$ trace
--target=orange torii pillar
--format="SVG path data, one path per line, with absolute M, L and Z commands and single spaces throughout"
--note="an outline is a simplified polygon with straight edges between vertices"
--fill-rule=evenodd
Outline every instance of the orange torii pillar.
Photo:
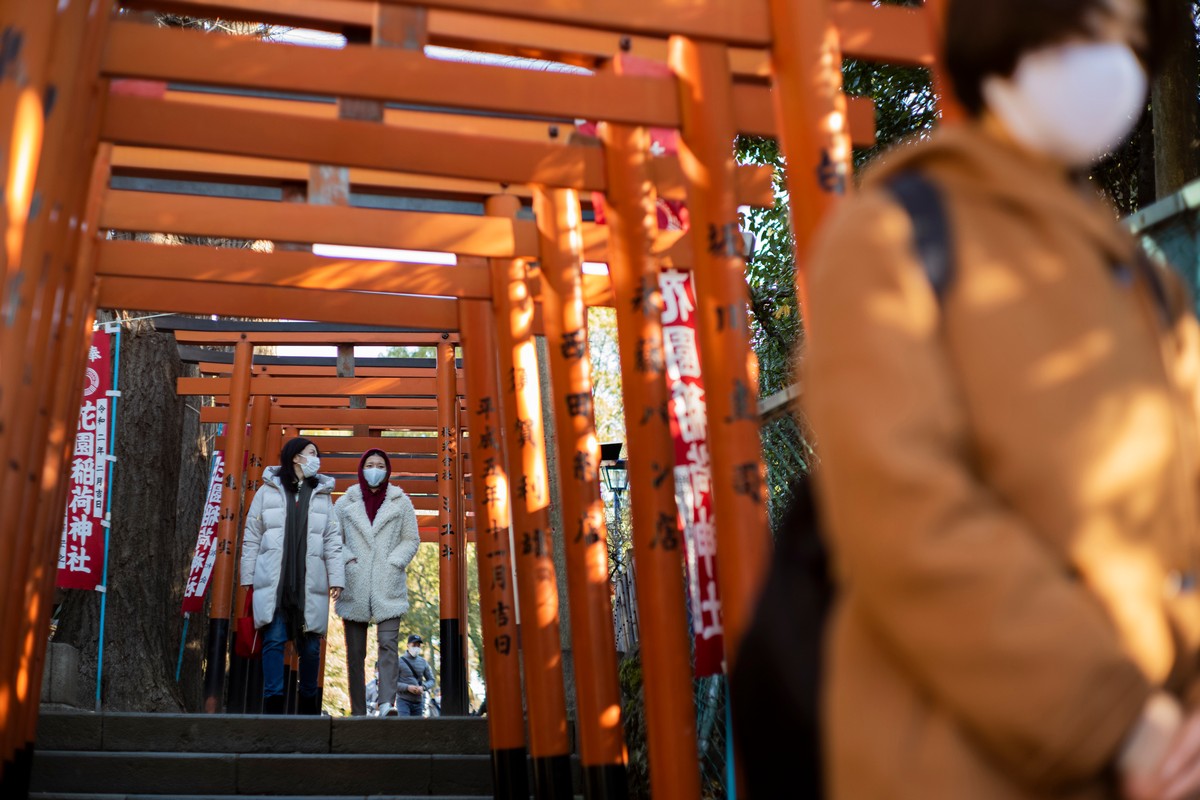
M 29 698 L 21 698 L 18 684 L 28 562 L 38 533 L 19 522 L 34 499 L 32 465 L 24 463 L 25 438 L 35 421 L 27 358 L 34 355 L 26 352 L 29 318 L 26 312 L 37 276 L 23 271 L 23 248 L 43 144 L 45 82 L 49 56 L 56 36 L 55 9 L 52 4 L 8 3 L 0 11 L 0 22 L 4 29 L 3 45 L 11 61 L 0 75 L 0 173 L 4 194 L 2 209 L 4 269 L 0 276 L 0 398 L 0 483 L 7 499 L 0 511 L 0 627 L 4 632 L 0 644 L 0 786 L 26 792 L 33 751 L 25 740 L 23 711 Z
M 223 711 L 232 596 L 238 565 L 234 563 L 234 541 L 242 533 L 236 530 L 240 517 L 240 505 L 244 474 L 245 433 L 253 352 L 252 346 L 244 334 L 236 344 L 229 398 L 229 413 L 225 433 L 225 484 L 223 488 L 217 536 L 216 553 L 211 583 L 211 601 L 204 686 L 205 713 L 219 713 Z
M 809 312 L 805 258 L 814 234 L 839 197 L 851 189 L 852 151 L 848 127 L 847 100 L 842 90 L 842 56 L 838 34 L 831 16 L 830 0 L 768 0 L 773 33 L 771 59 L 774 87 L 773 95 L 781 149 L 787 156 L 786 180 L 790 199 L 790 221 L 796 244 L 797 301 L 804 316 Z
M 558 449 L 559 478 L 573 640 L 577 705 L 585 795 L 591 800 L 627 797 L 626 750 L 621 721 L 621 697 L 616 668 L 615 636 L 608 571 L 607 540 L 604 510 L 599 488 L 600 449 L 595 430 L 591 369 L 587 349 L 587 310 L 583 298 L 581 212 L 577 190 L 535 187 L 534 197 L 541 261 L 541 297 L 552 378 Z
M 532 336 L 534 306 L 526 281 L 524 261 L 517 259 L 491 259 L 493 301 L 497 322 L 499 366 L 502 384 L 501 405 L 512 496 L 512 517 L 517 570 L 520 631 L 536 798 L 540 800 L 569 797 L 573 795 L 561 651 L 557 580 L 552 557 L 548 514 L 549 494 L 536 351 Z M 488 198 L 485 211 L 491 216 L 515 217 L 520 201 L 511 195 Z M 505 616 L 506 609 L 493 609 L 497 616 Z
M 442 714 L 448 716 L 461 716 L 467 714 L 464 630 L 462 564 L 465 554 L 465 537 L 459 524 L 458 413 L 455 349 L 451 342 L 437 344 L 437 418 L 439 437 L 438 491 L 441 497 L 439 537 L 439 575 Z
M 743 240 L 739 228 L 734 185 L 734 112 L 728 47 L 672 36 L 669 45 L 669 62 L 679 81 L 682 124 L 680 162 L 688 181 L 701 350 L 705 374 L 718 556 L 719 585 L 723 612 L 727 669 L 732 669 L 744 631 L 748 628 L 762 585 L 771 549 L 757 413 L 758 378 L 756 357 L 751 347 Z
M 505 452 L 504 424 L 500 414 L 500 390 L 497 365 L 495 315 L 487 300 L 460 300 L 459 313 L 468 399 L 467 425 L 470 431 L 477 560 L 484 648 L 483 659 L 487 692 L 489 740 L 491 750 L 494 797 L 498 800 L 528 800 L 529 794 L 524 718 L 521 693 L 520 665 L 514 597 L 512 539 L 510 529 L 510 489 Z
M 240 557 L 245 525 L 245 514 L 255 493 L 262 484 L 262 477 L 268 458 L 267 441 L 270 427 L 271 397 L 264 395 L 256 395 L 251 398 L 250 417 L 250 439 L 247 453 L 246 482 L 246 499 L 235 530 L 237 546 L 235 553 L 235 569 L 240 568 Z M 234 653 L 230 655 L 229 680 L 229 697 L 226 707 L 232 713 L 260 713 L 262 706 L 262 675 L 260 659 L 243 659 Z M 234 603 L 231 617 L 238 621 L 244 616 L 247 587 L 242 585 L 239 576 L 235 578 Z
M 636 584 L 640 617 L 652 794 L 657 798 L 688 798 L 700 796 L 699 772 L 687 609 L 673 472 L 674 454 L 668 415 L 668 392 L 663 370 L 662 295 L 659 286 L 659 264 L 651 254 L 658 228 L 654 197 L 646 192 L 650 138 L 647 129 L 606 123 L 598 131 L 605 146 L 608 184 L 605 211 L 609 232 L 609 267 L 618 327 L 630 482 Z M 619 75 L 621 64 L 619 56 L 613 63 Z
M 21 796 L 27 791 L 46 644 L 45 628 L 54 581 L 65 486 L 58 486 L 61 469 L 46 468 L 62 464 L 77 412 L 84 352 L 75 353 L 83 337 L 74 335 L 77 316 L 66 312 L 79 306 L 79 288 L 74 272 L 80 236 L 74 224 L 84 213 L 88 188 L 77 181 L 78 174 L 88 174 L 96 140 L 70 128 L 95 81 L 94 58 L 106 26 L 88 23 L 89 10 L 106 15 L 109 4 L 8 4 L 0 15 L 9 67 L 0 78 L 0 105 L 10 113 L 1 134 L 0 174 L 4 179 L 5 267 L 0 288 L 0 450 L 4 465 L 0 479 L 11 502 L 0 513 L 2 529 L 13 534 L 0 537 L 0 603 L 0 629 L 8 632 L 0 646 L 0 796 Z M 47 86 L 55 89 L 61 102 L 42 106 Z

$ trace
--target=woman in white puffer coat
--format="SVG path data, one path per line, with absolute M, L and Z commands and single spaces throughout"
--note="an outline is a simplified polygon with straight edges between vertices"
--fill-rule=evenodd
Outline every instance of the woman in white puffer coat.
M 343 539 L 343 557 L 345 561 L 346 588 L 336 606 L 337 613 L 344 621 L 347 650 L 347 666 L 352 715 L 359 716 L 366 714 L 364 671 L 368 625 L 375 621 L 378 626 L 379 707 L 381 715 L 395 715 L 395 697 L 399 670 L 398 641 L 401 617 L 408 612 L 407 569 L 421 542 L 413 503 L 402 489 L 386 482 L 391 473 L 390 461 L 384 451 L 372 449 L 365 452 L 360 460 L 357 485 L 350 486 L 334 507 Z
M 282 714 L 285 706 L 283 658 L 284 643 L 294 641 L 300 656 L 298 710 L 301 714 L 319 714 L 318 681 L 321 636 L 326 633 L 330 598 L 337 600 L 345 584 L 341 537 L 332 501 L 333 478 L 318 474 L 320 459 L 316 444 L 300 436 L 287 442 L 281 450 L 281 466 L 264 469 L 262 486 L 256 493 L 247 514 L 241 561 L 241 584 L 254 587 L 252 603 L 255 627 L 263 631 L 262 663 L 264 688 L 263 711 L 269 714 Z

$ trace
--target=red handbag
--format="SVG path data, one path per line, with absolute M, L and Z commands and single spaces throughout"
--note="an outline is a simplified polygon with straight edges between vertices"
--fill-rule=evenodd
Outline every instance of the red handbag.
M 253 588 L 247 588 L 243 613 L 237 620 L 237 624 L 235 640 L 235 652 L 237 656 L 246 659 L 256 659 L 261 657 L 262 647 L 262 638 L 259 630 L 255 629 L 252 604 Z

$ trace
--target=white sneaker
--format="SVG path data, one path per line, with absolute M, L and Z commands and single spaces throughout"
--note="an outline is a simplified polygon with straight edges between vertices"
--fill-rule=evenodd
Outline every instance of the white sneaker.
M 386 703 L 380 707 L 380 716 L 398 716 L 398 713 L 395 707 L 390 704 Z

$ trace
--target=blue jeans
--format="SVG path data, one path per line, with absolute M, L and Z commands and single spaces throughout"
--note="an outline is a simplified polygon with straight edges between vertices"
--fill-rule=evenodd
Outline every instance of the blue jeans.
M 423 705 L 422 696 L 414 695 L 402 690 L 397 697 L 396 709 L 399 716 L 423 717 Z M 406 698 L 413 697 L 417 699 L 411 701 Z
M 262 662 L 264 698 L 284 695 L 284 663 L 283 652 L 287 637 L 286 627 L 283 612 L 277 609 L 272 620 L 263 630 Z M 317 684 L 320 655 L 320 636 L 313 634 L 305 634 L 302 641 L 297 643 L 299 659 L 299 691 L 302 696 L 309 697 L 316 696 L 318 689 Z

